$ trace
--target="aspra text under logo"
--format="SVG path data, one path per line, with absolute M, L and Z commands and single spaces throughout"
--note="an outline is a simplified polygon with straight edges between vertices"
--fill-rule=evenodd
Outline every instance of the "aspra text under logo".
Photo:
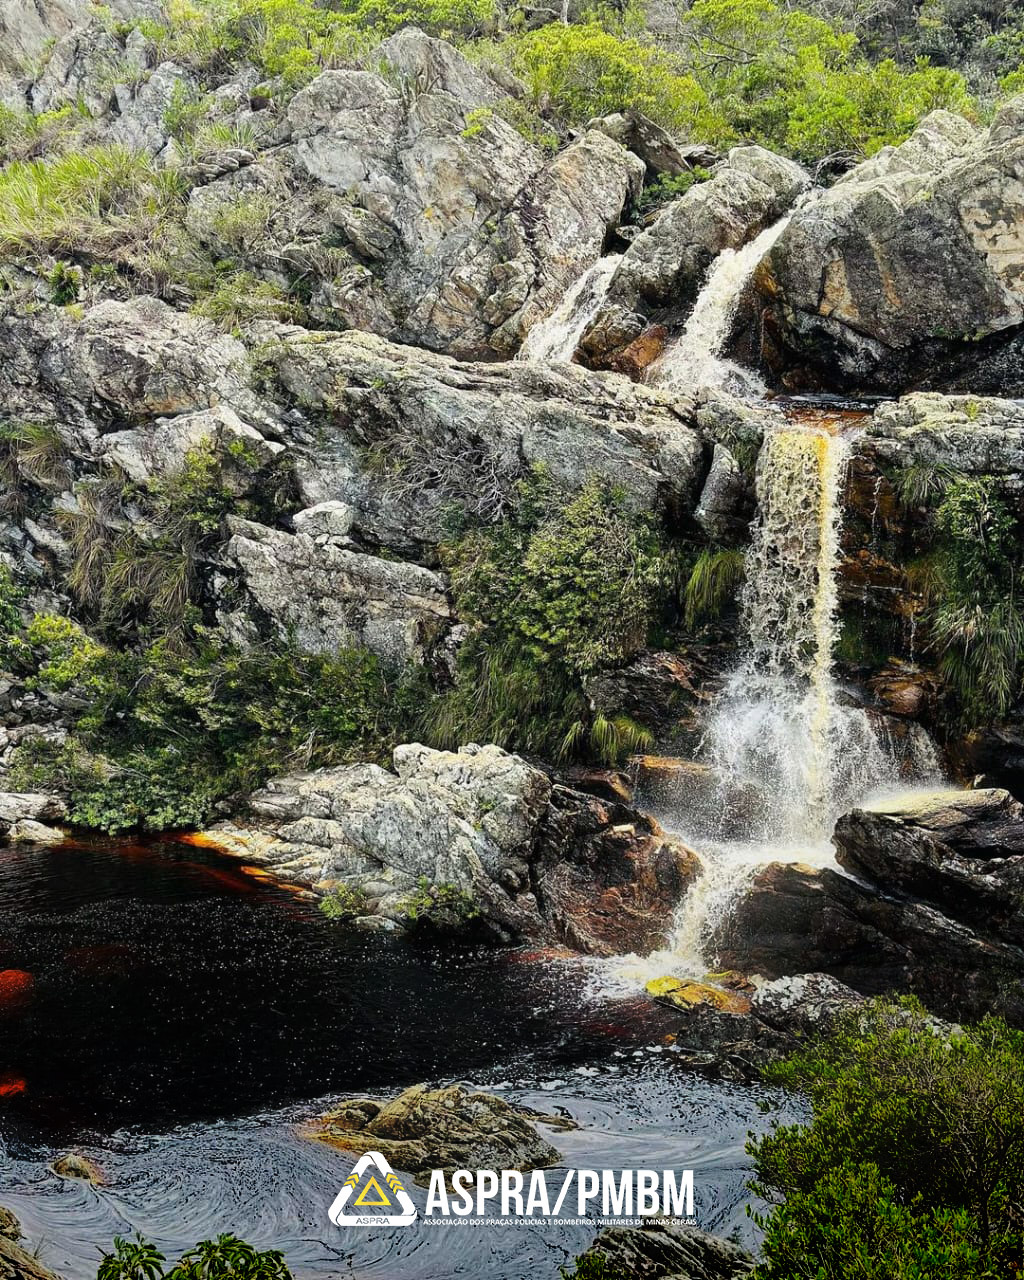
M 367 1152 L 357 1162 L 328 1212 L 330 1220 L 336 1225 L 393 1226 L 408 1225 L 416 1221 L 417 1211 L 408 1193 L 384 1156 L 376 1152 Z

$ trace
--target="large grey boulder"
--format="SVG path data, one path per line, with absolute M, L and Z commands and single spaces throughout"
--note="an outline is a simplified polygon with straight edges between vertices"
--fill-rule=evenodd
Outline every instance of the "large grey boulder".
M 972 1019 L 994 1010 L 1018 1024 L 1024 1022 L 1024 932 L 1019 905 L 1024 884 L 1024 808 L 1003 790 L 972 791 L 943 791 L 853 811 L 839 819 L 834 835 L 838 861 L 845 873 L 802 865 L 773 863 L 759 870 L 716 928 L 714 942 L 721 964 L 776 979 L 817 969 L 868 995 L 892 991 L 917 993 L 941 1015 Z
M 264 617 L 270 629 L 308 651 L 329 654 L 358 644 L 378 655 L 387 669 L 396 670 L 425 660 L 451 621 L 443 582 L 434 572 L 418 565 L 380 558 L 316 539 L 303 532 L 292 534 L 234 517 L 228 519 L 231 535 L 220 557 L 221 566 L 230 576 L 230 603 L 218 613 L 227 631 L 243 644 L 252 637 L 254 616 Z
M 457 49 L 408 27 L 380 45 L 381 73 L 349 69 L 325 70 L 288 103 L 275 146 L 240 173 L 230 173 L 191 192 L 187 219 L 190 230 L 215 251 L 223 252 L 223 210 L 257 198 L 267 210 L 241 255 L 271 277 L 300 273 L 309 287 L 311 313 L 324 325 L 361 328 L 467 358 L 512 353 L 535 321 L 553 310 L 573 281 L 595 261 L 643 180 L 644 162 L 598 129 L 586 132 L 554 157 L 548 157 L 502 118 L 499 104 L 522 88 L 467 61 Z
M 1008 389 L 1024 385 L 1019 356 L 987 364 L 1024 318 L 1024 188 L 1020 175 L 1024 152 L 1023 101 L 1016 99 L 1001 109 L 988 132 L 978 133 L 961 118 L 939 111 L 926 118 L 908 141 L 863 163 L 797 213 L 774 247 L 759 280 L 768 299 L 778 364 L 798 379 L 899 391 L 911 385 L 955 385 L 959 367 L 977 390 L 996 383 Z
M 298 401 L 309 420 L 309 429 L 290 423 L 303 501 L 311 506 L 329 500 L 348 502 L 357 512 L 355 529 L 377 541 L 399 547 L 435 543 L 442 534 L 442 509 L 453 501 L 487 518 L 503 510 L 519 477 L 540 463 L 553 480 L 573 491 L 594 475 L 622 488 L 635 510 L 693 511 L 706 468 L 702 437 L 695 427 L 696 403 L 692 398 L 660 393 L 613 374 L 596 374 L 571 365 L 535 366 L 517 362 L 466 364 L 356 332 L 330 336 L 285 329 L 263 355 L 284 392 Z
M 595 955 L 619 954 L 633 947 L 646 952 L 666 943 L 676 906 L 698 871 L 696 855 L 638 812 L 552 782 L 545 772 L 493 745 L 469 745 L 454 753 L 408 743 L 394 750 L 394 773 L 374 765 L 359 764 L 276 778 L 251 798 L 252 817 L 216 827 L 208 834 L 228 851 L 265 864 L 276 875 L 321 892 L 340 884 L 363 900 L 367 921 L 405 920 L 405 905 L 422 883 L 455 888 L 474 911 L 472 926 L 500 939 L 536 937 L 566 943 Z

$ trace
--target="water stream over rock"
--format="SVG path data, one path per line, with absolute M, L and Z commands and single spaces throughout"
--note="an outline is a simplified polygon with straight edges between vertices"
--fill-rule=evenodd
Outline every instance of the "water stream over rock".
M 562 302 L 550 315 L 532 326 L 515 359 L 531 363 L 545 363 L 553 361 L 571 361 L 581 338 L 600 309 L 612 279 L 621 261 L 621 255 L 612 254 L 599 258 L 576 282 L 568 292 Z

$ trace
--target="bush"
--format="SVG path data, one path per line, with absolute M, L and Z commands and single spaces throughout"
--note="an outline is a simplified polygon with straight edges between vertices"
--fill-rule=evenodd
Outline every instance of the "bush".
M 938 656 L 940 669 L 952 693 L 951 721 L 961 727 L 974 727 L 1004 716 L 1020 694 L 1024 640 L 1024 610 L 1015 590 L 1020 573 L 1019 524 L 999 494 L 997 483 L 990 477 L 965 477 L 948 468 L 910 467 L 896 479 L 897 491 L 905 503 L 930 509 L 925 528 L 935 544 L 925 560 L 914 565 L 908 581 L 925 600 L 924 618 L 929 648 Z
M 349 919 L 367 914 L 367 896 L 359 889 L 343 884 L 330 889 L 320 900 L 318 905 L 320 910 L 327 918 L 332 920 Z
M 916 1000 L 876 1000 L 847 1016 L 831 1038 L 768 1070 L 770 1080 L 806 1090 L 815 1108 L 811 1124 L 779 1127 L 747 1146 L 755 1161 L 755 1191 L 767 1197 L 787 1197 L 768 1223 L 759 1280 L 914 1278 L 1008 1274 L 1009 1261 L 1021 1258 L 1019 1207 L 1024 1190 L 1024 1035 L 991 1016 L 973 1028 L 939 1028 Z
M 443 561 L 450 572 L 457 614 L 474 629 L 460 650 L 455 688 L 430 704 L 426 734 L 442 746 L 457 746 L 466 741 L 485 741 L 560 758 L 589 753 L 609 762 L 650 743 L 649 734 L 623 717 L 612 721 L 592 714 L 583 691 L 583 680 L 598 669 L 626 661 L 646 643 L 651 628 L 672 593 L 676 568 L 675 554 L 663 548 L 652 519 L 629 511 L 622 493 L 592 480 L 572 499 L 561 495 L 539 474 L 521 484 L 514 512 L 496 525 L 472 529 L 442 548 Z
M 165 1258 L 156 1247 L 139 1235 L 131 1242 L 119 1237 L 114 1239 L 114 1252 L 103 1256 L 96 1280 L 291 1280 L 291 1274 L 281 1253 L 276 1250 L 261 1252 L 232 1234 L 222 1234 L 216 1239 L 202 1242 L 189 1251 L 169 1270 L 164 1269 Z
M 613 34 L 595 21 L 580 25 L 550 24 L 517 38 L 512 53 L 515 69 L 522 75 L 535 102 L 558 113 L 570 124 L 583 124 L 590 118 L 628 109 L 638 110 L 666 128 L 698 138 L 717 132 L 709 119 L 706 95 L 672 56 L 636 38 Z
M 119 259 L 159 235 L 160 225 L 181 199 L 180 179 L 173 170 L 156 170 L 145 155 L 117 144 L 93 146 L 49 158 L 8 164 L 0 173 L 0 260 L 17 255 L 38 259 L 50 254 Z
M 375 657 L 363 650 L 344 651 L 332 656 L 307 654 L 279 644 L 239 651 L 218 632 L 197 628 L 190 648 L 162 640 L 135 654 L 97 646 L 81 629 L 63 619 L 36 619 L 29 631 L 38 663 L 37 686 L 71 692 L 80 708 L 71 738 L 60 746 L 33 740 L 15 752 L 11 776 L 28 789 L 54 789 L 70 796 L 70 819 L 80 825 L 110 832 L 138 828 L 157 830 L 203 826 L 223 798 L 250 792 L 274 772 L 289 767 L 315 768 L 350 760 L 383 759 L 405 732 L 416 696 L 412 680 L 396 684 L 385 678 Z

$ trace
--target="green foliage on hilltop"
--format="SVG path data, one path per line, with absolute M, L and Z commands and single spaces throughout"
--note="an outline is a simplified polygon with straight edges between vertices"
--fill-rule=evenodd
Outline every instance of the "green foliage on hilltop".
M 831 1036 L 766 1071 L 769 1080 L 806 1091 L 814 1107 L 809 1124 L 777 1127 L 747 1146 L 755 1161 L 754 1191 L 781 1204 L 767 1220 L 762 1261 L 753 1275 L 760 1280 L 928 1280 L 932 1277 L 984 1278 L 1018 1273 L 1022 1243 L 1020 1209 L 1024 1192 L 1024 1035 L 992 1016 L 969 1028 L 941 1028 L 915 1000 L 878 1000 L 850 1013 Z
M 625 717 L 613 722 L 590 712 L 583 688 L 585 678 L 601 668 L 626 661 L 646 643 L 650 630 L 676 585 L 677 558 L 663 546 L 651 517 L 631 512 L 622 493 L 593 479 L 574 497 L 565 496 L 538 473 L 521 484 L 514 510 L 501 523 L 469 529 L 442 547 L 443 561 L 450 574 L 457 615 L 472 628 L 459 653 L 454 689 L 432 702 L 425 726 L 430 739 L 445 747 L 479 740 L 557 758 L 583 754 L 613 761 L 648 744 L 649 736 Z

